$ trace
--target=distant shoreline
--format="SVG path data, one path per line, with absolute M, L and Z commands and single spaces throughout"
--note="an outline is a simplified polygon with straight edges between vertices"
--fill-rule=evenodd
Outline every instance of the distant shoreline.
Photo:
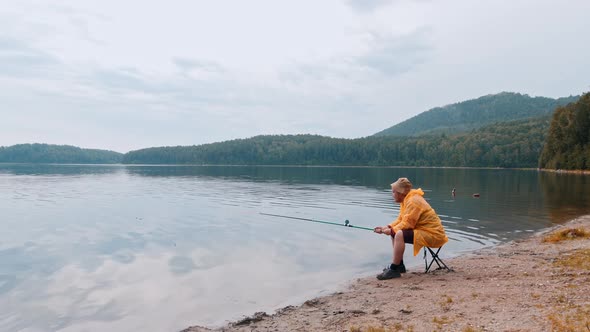
M 52 165 L 75 166 L 109 166 L 154 167 L 242 167 L 265 167 L 276 168 L 280 167 L 301 168 L 390 168 L 394 169 L 398 168 L 435 169 L 475 169 L 498 170 L 516 170 L 561 173 L 590 175 L 590 170 L 575 170 L 528 168 L 521 168 L 517 167 L 513 168 L 501 167 L 480 167 L 458 166 L 378 166 L 356 165 L 289 165 L 273 164 L 269 165 L 265 164 L 139 164 L 131 163 L 127 164 L 123 163 L 46 163 L 24 162 L 0 162 L 0 165 Z
M 554 169 L 539 169 L 540 171 L 547 172 L 557 173 L 561 174 L 562 173 L 571 174 L 590 175 L 590 170 L 572 170 Z

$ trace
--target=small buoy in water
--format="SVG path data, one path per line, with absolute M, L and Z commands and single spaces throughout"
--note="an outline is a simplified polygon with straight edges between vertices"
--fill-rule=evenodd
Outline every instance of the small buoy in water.
M 480 197 L 480 194 L 479 193 L 475 193 L 474 192 L 473 197 Z

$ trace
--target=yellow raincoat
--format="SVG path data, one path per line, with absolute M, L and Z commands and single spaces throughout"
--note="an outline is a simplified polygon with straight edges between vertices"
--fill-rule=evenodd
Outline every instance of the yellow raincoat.
M 443 246 L 448 240 L 440 219 L 433 208 L 427 203 L 423 197 L 424 193 L 421 189 L 412 189 L 403 200 L 398 218 L 393 222 L 390 225 L 395 232 L 405 229 L 414 229 L 414 256 L 416 256 L 424 246 L 435 248 Z

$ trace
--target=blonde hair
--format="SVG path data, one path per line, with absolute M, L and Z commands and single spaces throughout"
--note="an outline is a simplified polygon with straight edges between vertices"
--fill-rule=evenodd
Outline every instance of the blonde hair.
M 393 183 L 391 183 L 391 186 L 392 190 L 396 191 L 399 193 L 404 194 L 408 194 L 412 188 L 412 183 L 406 178 L 399 178 L 398 180 Z

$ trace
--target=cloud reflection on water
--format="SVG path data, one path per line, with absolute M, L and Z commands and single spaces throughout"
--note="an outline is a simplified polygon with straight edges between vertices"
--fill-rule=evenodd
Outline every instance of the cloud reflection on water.
M 282 254 L 276 243 L 261 243 L 257 246 L 217 252 L 201 248 L 193 250 L 182 257 L 177 256 L 176 252 L 159 247 L 150 248 L 146 253 L 136 254 L 133 261 L 124 263 L 107 256 L 98 268 L 89 270 L 76 264 L 68 264 L 43 280 L 27 280 L 26 295 L 19 292 L 7 293 L 0 301 L 0 307 L 13 303 L 13 316 L 3 316 L 2 321 L 22 322 L 11 326 L 15 328 L 25 327 L 58 331 L 93 331 L 106 329 L 118 331 L 142 330 L 147 331 L 172 331 L 186 327 L 187 323 L 214 325 L 251 313 L 253 307 L 268 311 L 282 307 L 287 299 L 297 298 L 302 301 L 320 291 L 328 292 L 345 284 L 356 271 L 343 261 L 336 269 L 317 269 L 311 273 L 304 265 L 304 258 L 313 255 L 317 247 L 299 248 L 299 255 L 287 256 Z M 347 252 L 337 248 L 324 248 L 323 256 L 337 258 L 337 253 Z M 325 280 L 333 280 L 333 286 L 326 287 Z M 17 300 L 24 297 L 30 300 L 25 302 Z

